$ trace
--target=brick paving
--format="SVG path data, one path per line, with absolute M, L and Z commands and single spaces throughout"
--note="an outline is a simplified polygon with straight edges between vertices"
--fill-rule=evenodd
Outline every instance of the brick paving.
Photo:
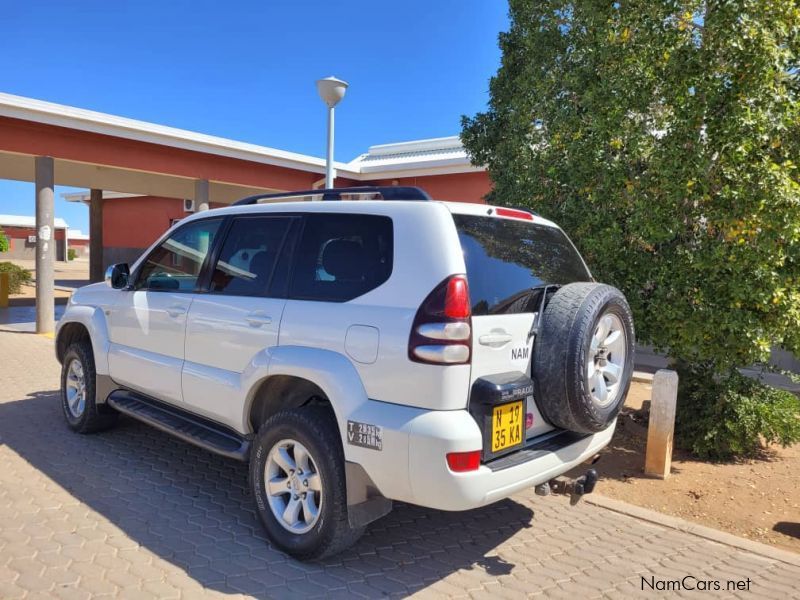
M 535 497 L 530 490 L 493 506 L 465 513 L 448 513 L 399 505 L 391 515 L 373 524 L 359 543 L 349 551 L 323 562 L 303 564 L 271 548 L 260 529 L 247 492 L 245 466 L 204 452 L 130 420 L 105 433 L 83 437 L 70 432 L 63 423 L 58 400 L 58 368 L 49 339 L 26 333 L 0 331 L 0 598 L 88 598 L 92 597 L 169 598 L 235 597 L 278 598 L 340 597 L 344 598 L 423 597 L 516 598 L 520 597 L 619 598 L 654 596 L 764 598 L 799 598 L 800 567 L 583 503 L 571 509 L 563 499 Z M 680 579 L 687 575 L 722 582 L 722 592 L 642 592 L 641 578 Z M 726 581 L 751 579 L 749 591 L 725 592 Z

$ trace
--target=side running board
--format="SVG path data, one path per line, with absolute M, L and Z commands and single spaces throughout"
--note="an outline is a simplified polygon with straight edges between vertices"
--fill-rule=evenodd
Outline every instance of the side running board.
M 250 440 L 223 426 L 127 390 L 118 390 L 111 393 L 107 400 L 107 404 L 120 412 L 170 434 L 184 441 L 195 445 L 217 454 L 242 461 L 249 460 Z

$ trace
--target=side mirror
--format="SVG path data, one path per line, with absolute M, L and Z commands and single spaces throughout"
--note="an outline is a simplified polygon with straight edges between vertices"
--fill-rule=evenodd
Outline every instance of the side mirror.
M 111 287 L 115 289 L 121 289 L 127 287 L 130 274 L 130 270 L 127 263 L 120 263 L 109 266 L 105 274 L 105 282 Z

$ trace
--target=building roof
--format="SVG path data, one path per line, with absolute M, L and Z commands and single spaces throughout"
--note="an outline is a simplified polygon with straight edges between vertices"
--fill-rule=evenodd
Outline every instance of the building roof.
M 67 236 L 69 240 L 90 240 L 90 234 L 85 234 L 79 229 L 68 229 Z
M 324 172 L 325 159 L 234 140 L 108 114 L 0 92 L 0 116 L 13 118 L 117 137 L 224 156 L 261 163 L 315 172 Z
M 18 215 L 4 215 L 0 214 L 0 226 L 35 228 L 36 226 L 36 221 L 34 216 Z M 62 218 L 54 218 L 54 225 L 56 229 L 68 229 L 68 224 Z
M 485 170 L 481 167 L 475 167 L 471 162 L 458 136 L 445 137 L 371 146 L 366 153 L 359 156 L 348 164 L 348 168 L 358 172 L 365 179 L 387 176 L 420 175 L 443 173 L 455 173 Z
M 319 173 L 324 173 L 325 160 L 321 158 L 147 122 L 0 92 L 0 116 L 57 126 L 83 131 L 260 163 Z M 385 177 L 412 176 L 485 170 L 472 165 L 457 136 L 371 146 L 368 151 L 348 163 L 334 162 L 338 176 L 358 180 L 380 179 Z
M 362 180 L 393 178 L 405 176 L 414 176 L 483 171 L 483 168 L 473 166 L 458 136 L 445 137 L 370 146 L 368 151 L 346 165 L 351 173 L 358 173 Z M 89 191 L 64 193 L 62 197 L 67 201 L 88 203 L 90 199 Z M 103 199 L 134 197 L 140 195 L 105 190 L 103 194 Z M 342 169 L 337 173 L 342 176 L 348 176 Z

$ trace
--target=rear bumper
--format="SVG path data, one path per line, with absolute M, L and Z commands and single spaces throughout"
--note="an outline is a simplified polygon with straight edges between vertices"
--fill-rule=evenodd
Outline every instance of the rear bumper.
M 446 455 L 451 452 L 466 452 L 482 448 L 483 441 L 479 427 L 468 411 L 415 411 L 413 416 L 409 414 L 399 423 L 380 423 L 379 417 L 367 422 L 381 424 L 384 432 L 384 456 L 380 458 L 373 452 L 368 458 L 377 460 L 359 461 L 382 493 L 392 499 L 437 509 L 453 511 L 466 510 L 490 504 L 522 490 L 550 480 L 591 458 L 610 442 L 615 429 L 616 421 L 603 431 L 583 437 L 566 433 L 558 440 L 521 450 L 481 466 L 478 470 L 464 473 L 456 473 L 447 468 Z M 407 451 L 407 470 L 404 474 L 395 452 Z M 388 460 L 386 453 L 390 448 L 394 460 Z M 401 439 L 405 448 L 397 447 Z M 396 468 L 386 468 L 391 462 Z
M 447 466 L 445 457 L 448 452 L 459 451 L 450 449 L 449 441 L 423 434 L 412 436 L 409 455 L 409 474 L 415 502 L 421 505 L 444 510 L 465 510 L 486 505 L 507 497 L 521 490 L 550 480 L 592 457 L 610 442 L 615 428 L 615 422 L 604 431 L 575 440 L 554 450 L 534 451 L 523 461 L 494 471 L 493 464 L 483 465 L 476 471 L 465 473 L 453 473 Z M 505 460 L 511 461 L 517 457 L 512 453 Z M 430 413 L 440 418 L 442 413 Z

